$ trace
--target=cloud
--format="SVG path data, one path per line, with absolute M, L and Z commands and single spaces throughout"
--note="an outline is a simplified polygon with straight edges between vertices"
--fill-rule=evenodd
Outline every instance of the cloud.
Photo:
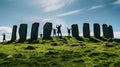
M 48 22 L 52 22 L 56 19 L 58 18 L 52 17 L 44 17 L 46 18 L 41 18 L 40 21 L 45 23 Z
M 120 0 L 116 0 L 118 1 L 113 2 L 113 4 L 120 4 Z
M 56 19 L 55 17 L 50 16 L 44 17 L 32 16 L 28 16 L 24 17 L 21 19 L 27 23 L 34 22 L 40 22 L 44 23 L 52 21 Z
M 41 23 L 42 21 L 44 25 L 46 22 L 49 22 L 53 23 L 53 27 L 57 27 L 55 26 L 61 24 L 64 29 L 66 26 L 66 22 L 62 19 L 55 17 L 48 17 L 46 18 L 41 18 Z
M 3 34 L 4 32 L 7 33 L 11 33 L 12 32 L 12 28 L 3 26 L 0 26 L 0 32 L 1 30 Z
M 21 21 L 25 21 L 27 23 L 39 21 L 41 20 L 41 18 L 36 16 L 28 16 L 20 18 L 23 20 Z
M 71 4 L 74 0 L 35 0 L 31 3 L 37 6 L 35 7 L 40 7 L 44 9 L 45 12 L 51 12 L 62 8 L 66 6 L 67 5 Z
M 30 22 L 36 22 L 34 21 L 44 23 L 49 22 L 56 23 L 54 24 L 59 24 L 61 20 L 62 23 L 63 21 L 63 19 L 58 18 L 60 17 L 52 16 L 41 17 L 33 16 L 30 16 L 22 18 L 22 20 L 29 23 Z
M 114 32 L 114 38 L 119 38 L 120 40 L 120 32 Z
M 61 17 L 71 15 L 77 14 L 81 12 L 83 10 L 73 10 L 75 11 L 71 11 L 64 13 L 56 15 L 57 17 Z
M 3 39 L 2 34 L 5 33 L 6 35 L 6 40 L 10 40 L 11 35 L 12 31 L 12 28 L 4 26 L 0 26 L 0 42 L 2 42 L 2 37 Z
M 95 6 L 93 6 L 88 10 L 92 10 L 104 7 L 103 5 L 99 5 Z
M 0 42 L 2 42 L 2 36 L 0 36 Z
M 52 22 L 54 25 L 55 28 L 57 26 L 55 25 L 60 25 L 61 24 L 63 29 L 64 28 L 66 27 L 66 22 L 62 19 L 57 19 Z

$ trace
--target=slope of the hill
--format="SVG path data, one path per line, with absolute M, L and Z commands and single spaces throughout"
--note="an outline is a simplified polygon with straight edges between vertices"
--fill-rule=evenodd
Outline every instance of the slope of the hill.
M 114 42 L 108 42 L 107 39 L 103 38 L 96 38 L 92 37 L 90 38 L 86 38 L 80 37 L 82 38 L 77 39 L 73 37 L 66 37 L 60 38 L 56 37 L 52 37 L 52 40 L 45 40 L 39 39 L 39 43 L 35 44 L 28 44 L 28 41 L 27 41 L 23 43 L 18 43 L 14 42 L 9 44 L 3 43 L 0 44 L 0 67 L 120 67 L 120 43 Z

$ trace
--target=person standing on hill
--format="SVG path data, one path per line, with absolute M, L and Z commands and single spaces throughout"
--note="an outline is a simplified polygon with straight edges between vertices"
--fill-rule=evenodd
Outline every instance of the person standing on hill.
M 56 29 L 53 29 L 53 36 L 56 36 Z
M 67 28 L 68 33 L 68 37 L 69 35 L 70 37 L 71 29 Z
M 7 41 L 6 40 L 6 36 L 5 33 L 2 34 L 3 38 L 3 42 Z
M 58 35 L 59 36 L 57 37 L 62 36 L 61 29 L 62 25 L 60 24 L 61 25 L 56 25 Z

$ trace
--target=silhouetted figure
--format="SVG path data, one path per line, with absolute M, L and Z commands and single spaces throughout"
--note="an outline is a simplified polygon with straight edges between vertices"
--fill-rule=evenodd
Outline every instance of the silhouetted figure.
M 53 36 L 56 36 L 56 29 L 53 29 Z
M 40 34 L 40 38 L 42 38 L 42 36 L 44 35 Z
M 6 36 L 5 33 L 1 34 L 3 35 L 3 42 L 7 41 L 6 40 Z
M 57 37 L 62 36 L 61 30 L 61 26 L 63 25 L 59 24 L 61 25 L 56 25 L 58 35 L 59 36 Z
M 69 35 L 70 37 L 71 29 L 67 28 L 68 33 L 68 37 Z

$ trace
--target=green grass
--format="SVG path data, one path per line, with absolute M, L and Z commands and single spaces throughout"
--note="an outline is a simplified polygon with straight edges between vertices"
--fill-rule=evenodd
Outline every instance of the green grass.
M 16 43 L 16 42 L 9 44 L 1 43 L 0 46 L 0 67 L 120 67 L 120 43 L 114 42 L 110 42 L 108 43 L 104 42 L 108 39 L 102 38 L 98 39 L 93 37 L 89 38 L 85 38 L 81 37 L 82 40 L 78 40 L 73 37 L 69 38 L 70 37 L 64 37 L 60 39 L 56 37 L 53 37 L 53 40 L 45 40 L 39 39 L 39 43 L 37 44 L 28 44 L 28 41 L 27 41 L 24 43 Z M 74 43 L 81 44 L 78 46 L 69 46 L 67 45 L 71 44 Z M 31 46 L 36 49 L 31 50 L 29 49 L 25 49 L 29 46 Z M 54 43 L 56 43 L 57 46 L 52 46 L 50 45 Z M 106 44 L 108 44 L 111 46 L 106 46 Z M 12 56 L 13 57 L 8 57 L 8 56 Z

